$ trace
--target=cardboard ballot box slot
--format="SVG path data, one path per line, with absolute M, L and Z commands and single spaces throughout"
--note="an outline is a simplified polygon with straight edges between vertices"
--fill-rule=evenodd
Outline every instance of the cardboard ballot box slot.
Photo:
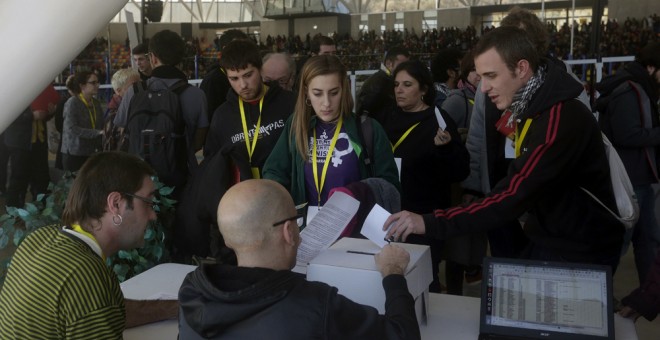
M 339 293 L 356 302 L 374 307 L 382 314 L 384 314 L 385 294 L 382 284 L 382 277 L 375 264 L 374 255 L 380 251 L 379 247 L 369 240 L 364 239 L 342 238 L 328 249 L 322 252 L 310 262 L 307 268 L 307 280 L 323 282 L 338 288 Z M 415 301 L 415 306 L 418 322 L 422 324 L 426 324 L 428 312 L 428 287 L 432 280 L 432 269 L 430 251 L 428 246 L 398 243 L 396 244 L 407 250 L 410 255 L 410 262 L 405 272 L 408 288 Z

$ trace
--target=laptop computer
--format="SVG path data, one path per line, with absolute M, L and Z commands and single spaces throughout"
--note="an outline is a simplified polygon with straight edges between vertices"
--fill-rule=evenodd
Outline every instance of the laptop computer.
M 496 339 L 550 339 L 573 340 L 595 340 L 614 339 L 614 318 L 612 302 L 612 275 L 610 266 L 586 264 L 550 262 L 531 260 L 494 258 L 488 257 L 484 259 L 480 316 L 480 333 L 479 340 Z

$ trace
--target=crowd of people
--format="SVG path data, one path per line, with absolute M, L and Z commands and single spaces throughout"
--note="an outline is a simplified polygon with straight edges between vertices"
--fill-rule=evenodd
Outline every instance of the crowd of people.
M 421 37 L 412 32 L 388 32 L 382 39 L 368 34 L 357 39 L 319 36 L 301 39 L 267 39 L 268 53 L 240 30 L 228 30 L 216 43 L 223 56 L 210 66 L 199 87 L 189 85 L 184 61 L 192 45 L 170 30 L 162 30 L 131 51 L 139 70 L 115 71 L 112 83 L 115 94 L 104 112 L 98 99 L 99 75 L 84 70 L 66 80 L 70 97 L 62 100 L 60 153 L 64 170 L 79 171 L 68 197 L 61 224 L 34 231 L 18 248 L 0 296 L 0 336 L 13 338 L 120 337 L 124 328 L 178 315 L 181 338 L 309 338 L 321 334 L 330 338 L 420 338 L 413 300 L 403 275 L 410 259 L 406 250 L 390 244 L 374 257 L 386 293 L 385 314 L 348 300 L 328 285 L 308 282 L 293 272 L 301 232 L 334 194 L 340 191 L 361 201 L 357 214 L 339 236 L 357 237 L 368 212 L 378 203 L 392 213 L 382 227 L 388 241 L 429 245 L 434 279 L 428 290 L 461 295 L 463 280 L 479 277 L 487 243 L 493 256 L 604 265 L 615 271 L 630 242 L 634 248 L 641 288 L 624 298 L 621 316 L 655 318 L 660 300 L 660 231 L 654 216 L 655 199 L 649 189 L 658 179 L 660 48 L 656 35 L 641 33 L 634 51 L 635 61 L 601 84 L 604 94 L 612 97 L 600 110 L 600 123 L 593 114 L 582 83 L 553 52 L 561 45 L 537 16 L 516 6 L 502 21 L 501 27 L 485 30 L 478 40 L 475 29 L 427 31 Z M 175 261 L 189 263 L 195 257 L 213 257 L 217 263 L 203 265 L 185 278 L 177 302 L 124 300 L 112 271 L 105 266 L 104 257 L 140 246 L 148 221 L 155 219 L 157 201 L 152 174 L 173 188 L 178 207 L 171 251 Z M 617 211 L 603 139 L 603 131 L 620 152 L 642 208 L 636 227 L 627 230 L 613 211 Z M 28 151 L 10 152 L 11 164 L 33 150 L 35 157 L 44 157 L 44 122 L 58 113 L 51 85 L 18 119 Z M 370 51 L 379 57 L 371 67 L 377 69 L 353 99 L 347 71 L 353 65 L 345 56 Z M 21 182 L 19 208 L 28 188 L 43 190 L 32 177 Z M 289 52 L 302 45 L 310 54 L 297 60 Z M 446 288 L 437 272 L 441 261 L 447 261 Z M 282 319 L 306 319 L 295 327 L 281 327 Z M 431 55 L 427 60 L 413 53 L 420 50 Z M 32 172 L 11 169 L 24 177 Z M 203 149 L 201 163 L 193 156 Z M 614 23 L 605 30 L 617 31 Z
M 368 70 L 377 68 L 385 52 L 395 45 L 405 47 L 419 59 L 426 62 L 441 49 L 454 48 L 464 51 L 471 49 L 476 43 L 481 35 L 493 29 L 493 26 L 486 26 L 480 29 L 471 26 L 465 28 L 445 27 L 429 29 L 418 32 L 405 28 L 401 30 L 388 30 L 376 35 L 374 30 L 360 32 L 357 37 L 346 34 L 336 34 L 332 37 L 336 43 L 338 56 L 349 70 Z M 561 27 L 550 21 L 546 24 L 549 35 L 549 54 L 562 60 L 614 56 L 630 56 L 651 41 L 657 41 L 660 30 L 660 19 L 656 13 L 646 18 L 628 18 L 621 23 L 614 20 L 609 20 L 601 24 L 600 42 L 596 54 L 590 50 L 592 35 L 592 23 L 588 21 L 575 22 L 573 48 L 571 56 L 571 28 L 567 21 Z M 105 81 L 107 75 L 105 61 L 101 56 L 113 54 L 108 60 L 112 61 L 111 70 L 130 66 L 130 55 L 122 51 L 129 50 L 128 44 L 115 48 L 109 53 L 107 40 L 101 37 L 93 40 L 72 63 L 74 69 L 98 70 L 101 81 Z M 196 37 L 185 39 L 186 49 L 182 69 L 190 79 L 202 79 L 218 58 L 219 38 L 209 41 Z M 255 36 L 250 36 L 264 52 L 287 52 L 297 59 L 301 59 L 310 54 L 312 42 L 315 36 L 308 32 L 303 38 L 299 35 L 289 36 L 275 36 L 267 35 L 264 41 L 256 41 Z M 68 68 L 61 76 L 65 79 L 69 72 Z

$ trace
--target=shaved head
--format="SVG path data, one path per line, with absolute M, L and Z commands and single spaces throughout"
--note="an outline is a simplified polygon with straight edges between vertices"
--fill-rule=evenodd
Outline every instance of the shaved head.
M 249 258 L 253 260 L 256 258 L 263 259 L 278 257 L 280 249 L 287 243 L 283 239 L 282 226 L 273 227 L 273 223 L 294 216 L 296 212 L 292 198 L 285 188 L 276 182 L 269 180 L 248 180 L 239 183 L 230 188 L 224 195 L 220 201 L 217 213 L 217 219 L 220 231 L 227 245 L 235 251 L 241 266 L 241 259 Z M 297 238 L 297 226 L 293 220 L 294 224 Z M 261 267 L 269 267 L 263 263 Z

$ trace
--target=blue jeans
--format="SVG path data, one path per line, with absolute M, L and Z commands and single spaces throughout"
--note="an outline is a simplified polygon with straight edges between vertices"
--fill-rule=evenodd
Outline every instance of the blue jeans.
M 639 219 L 634 228 L 626 230 L 621 254 L 624 255 L 627 251 L 632 240 L 634 254 L 634 258 L 640 284 L 643 283 L 652 265 L 655 258 L 657 249 L 660 245 L 660 229 L 658 226 L 655 215 L 655 196 L 654 191 L 651 185 L 640 185 L 634 187 L 640 209 Z

